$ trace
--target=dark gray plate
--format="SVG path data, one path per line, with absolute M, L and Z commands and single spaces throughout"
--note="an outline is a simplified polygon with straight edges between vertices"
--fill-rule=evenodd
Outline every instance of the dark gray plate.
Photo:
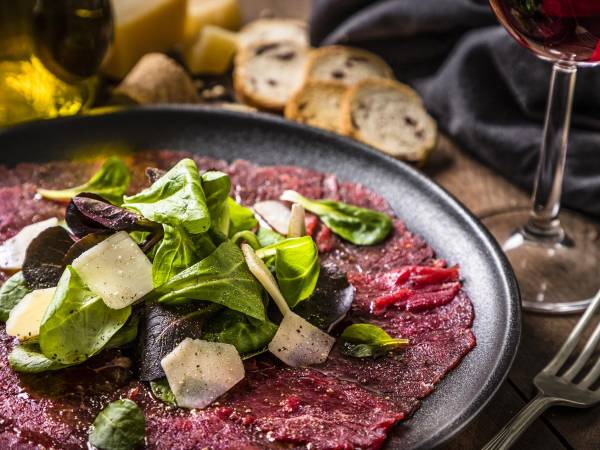
M 363 183 L 383 195 L 411 230 L 423 236 L 442 258 L 460 265 L 466 289 L 475 307 L 474 332 L 477 338 L 477 347 L 446 377 L 413 417 L 397 427 L 388 443 L 387 448 L 428 449 L 441 444 L 468 424 L 484 406 L 504 380 L 513 360 L 520 334 L 520 313 L 518 289 L 511 269 L 498 246 L 477 220 L 455 199 L 436 184 L 413 169 L 355 142 L 332 134 L 289 122 L 273 116 L 177 107 L 124 111 L 109 115 L 54 120 L 21 126 L 0 133 L 0 163 L 11 165 L 26 161 L 43 161 L 68 158 L 74 152 L 81 154 L 82 149 L 95 150 L 117 146 L 135 149 L 162 148 L 187 150 L 229 160 L 243 158 L 262 164 L 292 164 L 335 173 L 342 179 Z

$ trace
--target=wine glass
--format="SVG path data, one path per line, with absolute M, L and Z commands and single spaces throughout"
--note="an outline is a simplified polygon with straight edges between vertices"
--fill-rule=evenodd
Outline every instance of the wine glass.
M 576 76 L 578 66 L 593 66 L 600 63 L 600 0 L 490 0 L 490 5 L 501 23 L 518 42 L 542 59 L 553 62 L 553 67 L 540 154 L 530 209 L 508 210 L 484 217 L 483 221 L 500 243 L 512 264 L 521 288 L 524 310 L 552 313 L 569 313 L 585 309 L 600 286 L 600 246 L 598 229 L 593 223 L 574 213 L 562 211 L 559 218 L 560 201 Z

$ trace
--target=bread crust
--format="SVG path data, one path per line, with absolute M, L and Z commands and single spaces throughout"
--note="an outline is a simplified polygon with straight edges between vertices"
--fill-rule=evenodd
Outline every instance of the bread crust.
M 272 45 L 293 47 L 300 57 L 305 59 L 308 49 L 292 41 L 283 41 L 277 42 L 261 41 L 239 50 L 235 58 L 233 77 L 233 86 L 237 97 L 243 102 L 247 104 L 261 109 L 265 109 L 277 112 L 282 111 L 290 97 L 301 87 L 301 81 L 298 87 L 292 89 L 289 96 L 282 101 L 271 98 L 267 95 L 262 94 L 248 86 L 248 80 L 250 76 L 247 67 L 249 62 L 252 58 L 259 57 L 257 50 L 262 47 Z M 298 68 L 301 77 L 304 72 L 304 63 Z
M 412 88 L 404 84 L 394 80 L 375 78 L 367 78 L 350 87 L 345 93 L 342 99 L 341 105 L 342 123 L 342 132 L 347 135 L 355 139 L 372 146 L 385 153 L 395 158 L 413 162 L 423 165 L 431 152 L 436 147 L 438 139 L 437 125 L 434 119 L 430 117 L 426 110 L 421 98 Z M 381 87 L 399 92 L 406 97 L 407 103 L 415 105 L 427 122 L 423 127 L 427 127 L 433 138 L 424 141 L 409 152 L 404 152 L 392 151 L 388 148 L 386 148 L 374 139 L 364 135 L 354 122 L 353 116 L 353 112 L 358 95 L 364 90 L 374 87 Z
M 306 65 L 305 79 L 319 80 L 324 81 L 337 81 L 349 85 L 355 84 L 354 82 L 346 83 L 342 79 L 334 80 L 326 80 L 319 78 L 315 75 L 315 69 L 319 63 L 326 58 L 333 55 L 347 55 L 366 59 L 381 70 L 382 73 L 381 78 L 388 79 L 393 79 L 394 75 L 393 71 L 389 65 L 379 56 L 369 51 L 362 49 L 353 47 L 337 45 L 333 45 L 312 49 L 309 53 Z
M 307 80 L 303 85 L 287 103 L 284 112 L 285 117 L 289 119 L 326 129 L 342 134 L 342 124 L 341 101 L 345 93 L 349 88 L 345 85 L 341 83 L 331 81 Z M 310 94 L 316 91 L 321 91 L 326 95 L 328 100 L 333 96 L 337 96 L 339 100 L 338 110 L 331 112 L 333 115 L 337 115 L 337 120 L 333 123 L 325 117 L 317 115 L 312 119 L 304 117 L 301 105 L 307 103 L 311 101 Z M 328 105 L 323 105 L 324 109 Z
M 253 35 L 260 32 L 261 28 L 278 27 L 289 27 L 290 30 L 295 29 L 299 32 L 297 36 L 292 39 L 288 38 L 284 40 L 291 40 L 308 48 L 309 44 L 306 22 L 294 19 L 268 18 L 254 20 L 242 28 L 239 33 L 239 44 L 241 48 L 252 45 L 257 42 L 271 41 L 276 42 L 283 40 L 280 37 L 275 40 L 267 39 L 263 37 L 254 37 Z M 291 32 L 290 35 L 295 34 Z

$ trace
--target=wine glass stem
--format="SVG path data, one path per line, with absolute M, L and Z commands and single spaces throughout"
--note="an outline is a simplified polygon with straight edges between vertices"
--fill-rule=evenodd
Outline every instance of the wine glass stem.
M 577 68 L 574 64 L 563 62 L 556 62 L 553 67 L 540 155 L 532 198 L 532 207 L 529 220 L 524 229 L 525 234 L 533 240 L 560 242 L 566 237 L 560 225 L 559 216 L 561 193 L 566 157 Z

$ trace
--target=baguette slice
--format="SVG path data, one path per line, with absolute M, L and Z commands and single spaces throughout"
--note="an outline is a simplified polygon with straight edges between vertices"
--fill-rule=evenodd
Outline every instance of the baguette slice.
M 378 56 L 368 51 L 352 47 L 338 46 L 328 46 L 312 50 L 309 55 L 306 74 L 307 79 L 327 81 L 336 81 L 348 85 L 352 85 L 366 78 L 378 77 L 385 78 L 393 78 L 393 72 L 389 66 Z
M 258 42 L 272 42 L 291 41 L 303 46 L 308 47 L 309 41 L 306 27 L 306 23 L 298 20 L 288 19 L 265 18 L 253 21 L 244 27 L 239 34 L 239 44 L 240 48 L 246 48 Z
M 259 42 L 241 50 L 236 57 L 234 73 L 234 88 L 237 94 L 243 102 L 259 108 L 277 111 L 281 111 L 292 96 L 301 86 L 303 81 L 307 47 L 292 41 L 284 41 L 280 42 Z
M 435 147 L 437 138 L 437 124 L 427 112 L 418 94 L 409 87 L 397 81 L 375 78 L 363 80 L 349 89 L 342 100 L 342 111 L 343 131 L 349 135 L 382 151 L 396 158 L 414 162 L 423 163 L 431 150 Z
M 342 132 L 342 124 L 341 105 L 342 99 L 348 87 L 341 83 L 326 81 L 308 81 L 290 100 L 287 104 L 285 110 L 285 117 L 289 119 L 326 129 L 340 133 Z

